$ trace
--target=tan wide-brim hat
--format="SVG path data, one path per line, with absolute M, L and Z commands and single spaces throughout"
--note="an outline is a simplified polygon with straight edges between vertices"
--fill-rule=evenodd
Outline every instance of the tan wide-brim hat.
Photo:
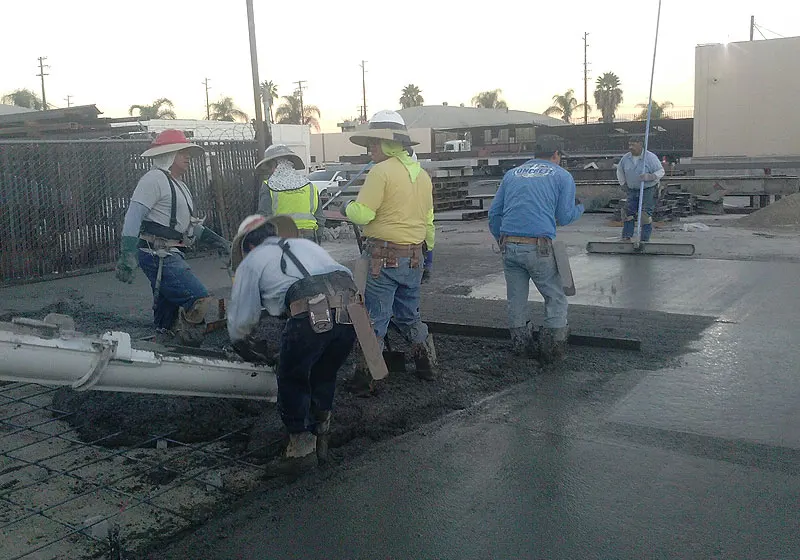
M 262 159 L 257 164 L 255 168 L 257 171 L 268 162 L 283 158 L 291 161 L 296 170 L 302 170 L 306 168 L 301 158 L 289 148 L 289 146 L 282 144 L 276 144 L 267 148 Z
M 186 149 L 190 149 L 190 155 L 194 157 L 204 154 L 205 150 L 200 146 L 194 143 L 190 143 L 182 131 L 170 129 L 159 133 L 153 142 L 147 150 L 141 154 L 144 157 L 153 157 Z
M 232 242 L 231 257 L 231 269 L 235 272 L 238 266 L 244 258 L 243 241 L 248 234 L 268 223 L 274 226 L 279 237 L 286 238 L 300 238 L 299 230 L 291 217 L 284 215 L 278 215 L 267 218 L 259 214 L 246 217 L 239 228 Z
M 354 144 L 367 148 L 371 140 L 377 139 L 397 142 L 406 147 L 415 146 L 420 142 L 413 141 L 406 132 L 383 129 L 370 130 L 360 131 L 352 135 L 349 139 Z

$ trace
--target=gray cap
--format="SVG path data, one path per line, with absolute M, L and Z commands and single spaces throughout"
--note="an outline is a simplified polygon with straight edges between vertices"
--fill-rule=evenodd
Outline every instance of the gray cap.
M 262 159 L 256 166 L 257 169 L 268 162 L 281 158 L 285 158 L 292 162 L 296 170 L 303 170 L 305 166 L 301 158 L 296 154 L 286 144 L 274 144 L 267 148 Z

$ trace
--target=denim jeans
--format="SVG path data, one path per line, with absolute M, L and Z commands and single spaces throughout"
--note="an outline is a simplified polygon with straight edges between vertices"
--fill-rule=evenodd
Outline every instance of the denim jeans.
M 289 433 L 299 433 L 307 431 L 315 433 L 316 423 L 314 412 L 332 410 L 337 373 L 346 360 L 352 349 L 356 338 L 352 325 L 341 325 L 334 323 L 333 330 L 323 333 L 313 333 L 308 317 L 304 314 L 290 319 L 286 322 L 281 338 L 277 377 L 278 391 L 278 405 L 282 420 Z
M 643 192 L 642 205 L 643 216 L 642 225 L 642 240 L 648 241 L 652 230 L 652 224 L 650 224 L 644 215 L 652 218 L 655 209 L 657 185 L 649 188 L 645 188 Z M 632 219 L 627 219 L 623 225 L 623 232 L 622 237 L 629 238 L 633 236 L 635 229 L 636 220 L 638 219 L 639 189 L 628 189 L 627 200 L 626 217 Z
M 422 322 L 419 309 L 420 303 L 420 287 L 423 271 L 422 262 L 417 268 L 410 268 L 410 257 L 398 258 L 398 268 L 382 268 L 379 276 L 375 279 L 368 272 L 365 294 L 365 304 L 382 349 L 390 320 L 398 326 L 406 339 L 412 342 L 425 342 L 428 335 L 427 326 Z M 369 259 L 368 253 L 363 253 L 362 258 Z
M 548 255 L 539 255 L 536 245 L 528 244 L 506 243 L 503 257 L 507 294 L 509 326 L 512 329 L 525 327 L 528 320 L 527 305 L 530 281 L 532 280 L 544 299 L 545 317 L 544 328 L 562 328 L 567 326 L 567 318 L 568 302 L 563 290 L 561 278 L 558 272 L 554 255 L 551 246 Z
M 195 301 L 209 295 L 208 291 L 198 278 L 194 275 L 182 254 L 172 253 L 164 258 L 159 295 L 153 305 L 154 315 L 154 323 L 157 328 L 170 329 L 173 325 L 177 317 L 179 308 L 189 309 Z M 139 265 L 150 281 L 153 292 L 155 290 L 159 261 L 159 257 L 140 250 L 139 255 Z

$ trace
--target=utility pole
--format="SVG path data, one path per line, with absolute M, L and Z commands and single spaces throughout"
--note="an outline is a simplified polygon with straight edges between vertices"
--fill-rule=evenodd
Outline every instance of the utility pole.
M 208 78 L 205 78 L 203 83 L 205 87 L 206 108 L 207 112 L 207 120 L 210 120 L 210 112 L 209 93 L 209 89 L 210 89 L 208 84 L 209 80 Z
M 367 122 L 368 118 L 367 113 L 366 94 L 365 81 L 365 65 L 366 61 L 362 60 L 361 64 L 362 74 L 362 89 L 363 103 L 362 107 L 363 111 L 362 118 L 362 122 Z
M 750 41 L 753 41 L 754 39 L 755 20 L 754 15 L 751 15 L 750 22 Z
M 67 106 L 68 108 L 71 107 L 71 100 L 72 96 L 71 95 L 67 95 L 65 98 L 66 103 L 67 101 Z
M 256 139 L 259 151 L 257 155 L 259 159 L 262 157 L 267 147 L 271 144 L 271 140 L 268 128 L 264 126 L 261 104 L 260 82 L 259 81 L 256 39 L 254 19 L 253 0 L 246 0 L 249 36 L 252 80 L 255 108 L 255 122 L 254 126 Z
M 298 91 L 300 106 L 300 125 L 305 124 L 304 106 L 303 101 L 303 84 L 307 82 L 304 80 L 300 80 L 292 83 L 298 84 Z
M 589 33 L 585 32 L 583 37 L 584 45 L 584 124 L 588 124 L 588 55 L 587 57 L 588 49 L 588 44 L 587 40 Z
M 48 75 L 44 71 L 45 67 L 49 68 L 49 65 L 45 65 L 43 62 L 48 58 L 46 57 L 38 57 L 40 72 L 37 76 L 41 77 L 41 84 L 42 96 L 43 110 L 47 110 L 48 105 L 47 104 L 45 90 L 44 77 Z

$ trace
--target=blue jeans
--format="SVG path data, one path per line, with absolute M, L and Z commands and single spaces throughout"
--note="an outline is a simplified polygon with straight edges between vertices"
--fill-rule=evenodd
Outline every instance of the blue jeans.
M 568 305 L 551 245 L 547 255 L 539 253 L 536 245 L 528 244 L 506 243 L 503 257 L 504 271 L 507 289 L 509 327 L 512 329 L 525 327 L 528 320 L 527 303 L 531 279 L 544 299 L 545 317 L 544 328 L 562 328 L 567 326 L 567 315 Z
M 278 391 L 278 405 L 282 420 L 289 433 L 300 433 L 306 431 L 316 433 L 316 423 L 314 412 L 331 411 L 333 404 L 337 373 L 351 352 L 356 337 L 353 325 L 341 325 L 334 323 L 333 330 L 323 333 L 314 333 L 306 314 L 288 319 L 282 333 L 277 377 Z
M 642 241 L 648 241 L 652 230 L 652 216 L 655 210 L 656 196 L 656 186 L 648 188 L 645 188 L 643 192 L 642 205 L 643 214 L 642 225 Z M 639 189 L 628 189 L 626 215 L 626 219 L 623 225 L 623 238 L 628 238 L 632 237 L 634 233 L 636 220 L 638 219 Z
M 189 309 L 195 301 L 209 295 L 208 291 L 198 278 L 194 275 L 182 254 L 171 254 L 164 258 L 161 281 L 158 298 L 154 302 L 154 323 L 157 328 L 170 329 L 173 325 L 177 317 L 179 308 Z M 154 294 L 155 290 L 159 261 L 159 257 L 140 250 L 139 255 L 139 265 L 150 281 Z
M 421 321 L 420 310 L 420 287 L 423 271 L 422 262 L 417 268 L 410 268 L 410 257 L 398 258 L 398 268 L 383 268 L 376 279 L 368 272 L 365 294 L 365 304 L 382 349 L 389 323 L 392 319 L 409 342 L 425 342 L 428 335 L 427 326 Z M 369 260 L 369 255 L 365 252 L 361 257 Z

